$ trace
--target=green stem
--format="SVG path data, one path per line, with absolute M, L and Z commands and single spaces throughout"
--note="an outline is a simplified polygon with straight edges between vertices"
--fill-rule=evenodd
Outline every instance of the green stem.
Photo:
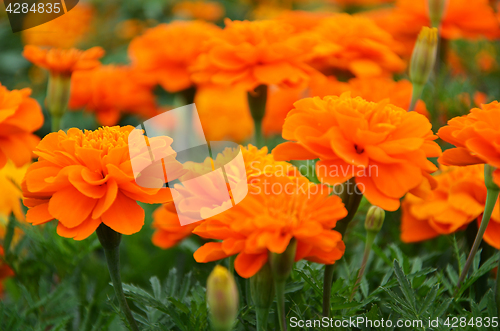
M 121 239 L 121 234 L 116 232 L 108 227 L 103 222 L 96 231 L 97 235 L 102 246 L 103 246 L 114 290 L 118 300 L 120 308 L 125 316 L 131 330 L 134 331 L 140 331 L 128 305 L 123 290 L 120 273 L 120 267 L 119 246 Z
M 269 263 L 266 263 L 255 275 L 250 278 L 250 289 L 252 300 L 255 306 L 257 319 L 257 331 L 268 331 L 267 322 L 270 308 L 274 299 L 275 291 L 273 277 Z
M 71 76 L 65 75 L 54 74 L 50 76 L 48 84 L 46 101 L 47 107 L 51 115 L 52 125 L 52 131 L 55 132 L 59 131 L 60 127 L 61 119 L 67 109 L 70 96 L 71 80 Z
M 15 231 L 16 222 L 15 217 L 11 215 L 8 222 L 6 232 L 3 243 L 4 252 L 6 259 L 8 259 L 10 254 L 10 249 L 12 241 L 14 237 Z
M 262 133 L 262 122 L 265 115 L 265 112 L 267 100 L 268 89 L 266 85 L 260 85 L 255 88 L 254 91 L 250 91 L 247 95 L 248 103 L 252 117 L 254 121 L 255 129 L 255 142 L 257 147 L 260 148 L 264 146 L 264 139 Z
M 233 275 L 234 277 L 234 263 L 236 255 L 235 255 L 228 257 L 228 269 L 232 276 Z
M 332 263 L 331 265 L 327 265 L 326 264 L 324 273 L 323 292 L 323 317 L 329 317 L 330 315 L 330 305 L 331 289 L 333 281 L 334 270 L 334 266 Z
M 276 282 L 275 280 L 275 289 L 277 297 L 277 303 L 279 319 L 280 329 L 282 331 L 286 331 L 287 329 L 286 319 L 285 308 L 285 288 L 286 282 L 282 281 L 280 282 Z
M 467 260 L 458 282 L 457 287 L 455 294 L 456 295 L 460 289 L 460 288 L 468 273 L 469 269 L 473 262 L 474 258 L 481 243 L 485 232 L 489 223 L 492 213 L 500 192 L 498 189 L 489 188 L 487 191 L 486 203 L 482 219 L 481 224 L 477 233 L 474 243 Z
M 345 242 L 345 234 L 349 224 L 354 217 L 358 209 L 363 196 L 362 192 L 358 191 L 355 181 L 354 177 L 344 183 L 343 191 L 340 196 L 349 214 L 342 220 L 338 221 L 334 229 L 341 234 L 344 242 Z M 325 266 L 323 289 L 323 317 L 329 317 L 330 311 L 330 307 L 331 287 L 333 282 L 334 268 L 334 264 Z M 352 192 L 350 190 L 352 186 Z
M 361 267 L 358 274 L 357 279 L 352 290 L 349 301 L 352 301 L 355 294 L 357 290 L 363 276 L 367 263 L 371 250 L 371 249 L 376 237 L 376 233 L 371 232 L 367 232 L 367 236 L 366 239 L 364 252 Z
M 256 330 L 259 331 L 267 331 L 267 324 L 269 313 L 269 309 L 256 307 Z
M 423 86 L 420 86 L 416 84 L 413 84 L 413 86 L 411 100 L 409 107 L 408 112 L 414 111 L 416 105 L 422 94 L 423 88 Z

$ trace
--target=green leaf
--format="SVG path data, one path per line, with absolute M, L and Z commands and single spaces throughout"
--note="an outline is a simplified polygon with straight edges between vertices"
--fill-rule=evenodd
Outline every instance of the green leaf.
M 416 302 L 413 289 L 412 289 L 409 281 L 404 274 L 397 260 L 395 260 L 394 263 L 394 269 L 396 277 L 401 287 L 401 291 L 402 291 L 409 305 L 414 313 L 416 313 Z

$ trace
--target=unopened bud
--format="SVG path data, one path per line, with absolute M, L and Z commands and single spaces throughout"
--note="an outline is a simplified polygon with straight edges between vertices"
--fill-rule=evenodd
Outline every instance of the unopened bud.
M 448 2 L 448 0 L 427 0 L 428 4 L 429 17 L 431 22 L 432 26 L 438 28 L 441 24 L 442 19 L 444 15 Z
M 410 66 L 410 79 L 414 86 L 420 86 L 422 87 L 426 84 L 435 64 L 437 52 L 438 38 L 437 29 L 435 28 L 423 27 L 419 35 L 413 50 Z
M 385 212 L 382 208 L 375 206 L 371 206 L 368 211 L 365 221 L 365 230 L 368 232 L 378 233 L 381 229 L 383 225 L 385 217 Z
M 231 330 L 237 317 L 238 309 L 238 292 L 234 278 L 228 270 L 224 266 L 217 265 L 209 276 L 207 282 L 207 302 L 210 312 L 211 320 L 214 330 L 221 331 Z
M 287 248 L 284 252 L 280 254 L 274 253 L 269 253 L 269 261 L 274 281 L 279 282 L 285 282 L 289 276 L 292 270 L 295 259 L 296 252 L 297 242 L 294 238 L 292 238 Z

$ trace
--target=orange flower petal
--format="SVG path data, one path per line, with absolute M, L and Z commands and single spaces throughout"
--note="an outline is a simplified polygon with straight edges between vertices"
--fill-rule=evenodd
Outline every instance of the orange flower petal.
M 145 214 L 143 209 L 133 200 L 124 195 L 121 191 L 118 191 L 115 201 L 113 203 L 101 216 L 102 222 L 112 229 L 120 233 L 128 235 L 139 232 L 143 225 Z

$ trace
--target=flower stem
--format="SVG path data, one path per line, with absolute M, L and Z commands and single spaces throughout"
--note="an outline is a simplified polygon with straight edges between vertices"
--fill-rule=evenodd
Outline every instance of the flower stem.
M 102 223 L 96 231 L 99 240 L 104 250 L 114 290 L 118 300 L 120 308 L 125 316 L 131 330 L 134 331 L 139 331 L 139 329 L 129 307 L 124 294 L 121 279 L 120 270 L 119 246 L 121 239 L 121 234 L 116 232 L 104 224 Z
M 252 91 L 248 92 L 247 99 L 248 97 L 248 103 L 252 117 L 254 121 L 255 129 L 255 142 L 257 147 L 260 148 L 264 146 L 264 139 L 262 133 L 262 122 L 264 117 L 267 100 L 268 89 L 267 85 L 259 85 Z
M 352 301 L 360 283 L 364 273 L 366 266 L 371 250 L 373 244 L 376 236 L 376 233 L 371 232 L 367 232 L 367 235 L 365 245 L 364 253 L 362 261 L 361 267 L 358 274 L 357 279 L 352 290 L 349 301 Z
M 257 323 L 257 331 L 268 331 L 267 322 L 270 308 L 273 302 L 275 293 L 274 283 L 271 270 L 269 263 L 266 263 L 255 275 L 250 278 L 250 289 L 252 300 L 255 306 Z
M 259 331 L 267 331 L 267 322 L 269 313 L 269 309 L 256 307 L 256 330 Z
M 16 222 L 15 218 L 11 215 L 8 222 L 6 231 L 3 242 L 4 253 L 6 258 L 8 259 L 9 257 L 11 244 L 14 237 L 15 231 Z
M 340 196 L 348 212 L 347 216 L 336 224 L 335 230 L 341 234 L 345 243 L 345 235 L 347 228 L 357 211 L 363 195 L 357 188 L 354 177 L 344 183 L 343 194 Z M 323 288 L 323 317 L 329 317 L 330 313 L 330 305 L 331 289 L 333 281 L 334 269 L 334 264 L 325 266 Z M 350 191 L 351 186 L 354 188 Z
M 474 258 L 481 243 L 485 232 L 489 223 L 490 219 L 500 191 L 494 188 L 488 188 L 487 192 L 486 203 L 481 223 L 475 239 L 474 243 L 467 260 L 463 270 L 460 276 L 455 293 L 456 296 L 460 288 L 468 273 L 469 269 L 473 262 Z M 485 169 L 486 172 L 486 166 Z
M 277 303 L 279 319 L 280 329 L 282 331 L 286 331 L 287 329 L 286 319 L 285 308 L 285 287 L 286 283 L 285 281 L 281 281 L 279 282 L 275 281 L 275 289 L 277 297 Z
M 70 96 L 71 80 L 71 76 L 55 74 L 52 74 L 49 79 L 47 91 L 47 95 L 46 100 L 47 107 L 51 115 L 52 125 L 52 131 L 55 132 L 59 131 L 60 127 L 61 119 L 67 109 Z

